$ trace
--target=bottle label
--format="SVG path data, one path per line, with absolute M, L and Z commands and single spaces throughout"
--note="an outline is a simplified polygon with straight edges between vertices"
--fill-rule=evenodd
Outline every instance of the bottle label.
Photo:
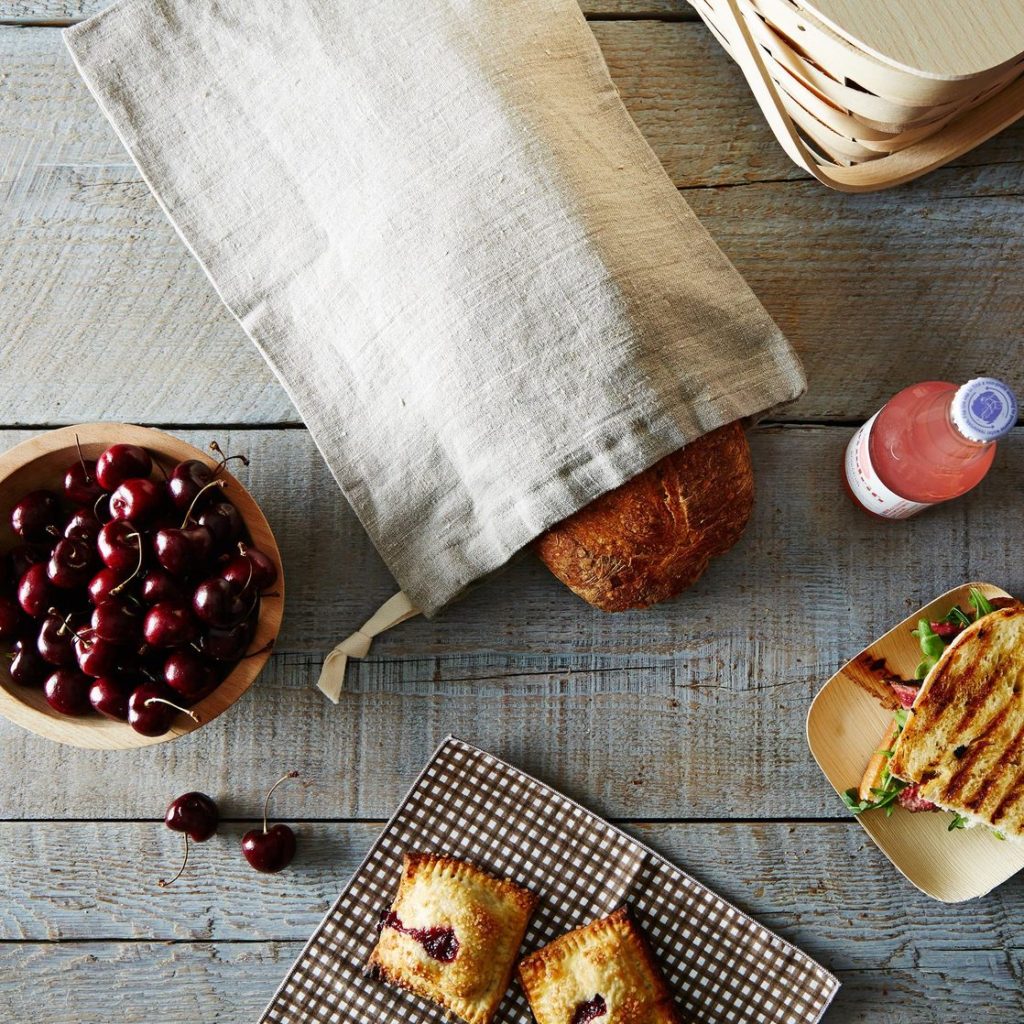
M 909 518 L 924 509 L 930 507 L 930 503 L 921 503 L 908 500 L 892 491 L 883 483 L 872 465 L 869 448 L 869 437 L 871 429 L 878 414 L 876 413 L 855 433 L 848 446 L 845 461 L 845 470 L 847 481 L 853 495 L 865 508 L 879 516 L 894 519 Z

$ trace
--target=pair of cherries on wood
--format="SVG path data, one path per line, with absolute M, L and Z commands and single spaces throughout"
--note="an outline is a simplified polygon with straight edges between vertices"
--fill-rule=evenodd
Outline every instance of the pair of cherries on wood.
M 262 829 L 253 829 L 246 832 L 242 840 L 242 851 L 247 861 L 255 870 L 266 873 L 275 873 L 284 869 L 293 859 L 296 849 L 295 833 L 287 824 L 277 824 L 268 829 L 267 814 L 270 798 L 279 785 L 289 779 L 298 777 L 298 771 L 289 771 L 273 785 L 265 798 Z M 185 849 L 183 861 L 176 875 L 168 881 L 159 880 L 158 885 L 164 889 L 180 877 L 188 863 L 190 837 L 194 842 L 204 842 L 215 834 L 220 820 L 219 810 L 212 798 L 200 792 L 189 792 L 177 798 L 168 806 L 164 820 L 168 829 L 185 834 Z
M 276 583 L 276 567 L 266 555 L 245 544 L 244 524 L 236 507 L 222 495 L 220 474 L 228 460 L 216 444 L 210 446 L 222 459 L 215 468 L 193 459 L 176 464 L 165 480 L 152 480 L 153 462 L 148 452 L 135 445 L 117 443 L 92 462 L 81 456 L 64 474 L 61 494 L 40 490 L 24 495 L 11 512 L 11 527 L 24 543 L 0 560 L 0 618 L 0 640 L 14 641 L 11 678 L 22 685 L 42 686 L 49 705 L 61 713 L 80 716 L 91 708 L 108 717 L 125 720 L 144 736 L 166 733 L 176 712 L 205 697 L 246 653 L 255 631 L 260 593 Z M 111 518 L 104 523 L 99 514 L 105 504 Z

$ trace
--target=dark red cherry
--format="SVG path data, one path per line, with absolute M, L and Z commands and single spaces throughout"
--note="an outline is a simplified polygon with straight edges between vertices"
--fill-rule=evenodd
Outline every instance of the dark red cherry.
M 44 694 L 47 701 L 53 709 L 65 715 L 78 716 L 86 714 L 90 709 L 89 693 L 92 683 L 91 679 L 78 671 L 67 668 L 62 668 L 51 674 L 44 683 Z
M 127 576 L 134 572 L 139 563 L 141 547 L 141 539 L 138 531 L 129 520 L 113 520 L 103 525 L 99 533 L 97 546 L 104 565 Z
M 174 831 L 184 833 L 195 842 L 205 842 L 216 832 L 219 821 L 219 813 L 216 803 L 208 796 L 199 792 L 190 792 L 178 797 L 169 805 L 165 814 L 165 826 Z
M 56 592 L 48 574 L 46 563 L 38 563 L 29 567 L 20 580 L 17 593 L 19 603 L 26 614 L 34 618 L 39 618 L 45 615 L 56 600 Z
M 199 792 L 190 792 L 178 797 L 169 805 L 165 814 L 165 824 L 170 829 L 184 834 L 184 859 L 178 871 L 168 882 L 161 878 L 157 884 L 162 888 L 171 884 L 181 876 L 188 861 L 190 838 L 197 842 L 204 842 L 215 833 L 219 820 L 218 808 L 211 798 Z
M 266 831 L 255 829 L 245 832 L 242 842 L 242 849 L 245 857 L 249 864 L 258 871 L 266 873 L 275 873 L 284 869 L 293 859 L 296 849 L 296 842 L 293 830 L 285 824 L 278 824 Z
M 92 615 L 92 627 L 97 637 L 115 644 L 124 645 L 140 642 L 143 620 L 141 607 L 133 601 L 113 596 L 109 596 L 97 603 Z
M 147 572 L 142 584 L 142 599 L 148 605 L 152 605 L 162 601 L 170 601 L 182 603 L 187 600 L 187 595 L 185 590 L 176 578 L 162 568 L 154 568 Z
M 178 463 L 172 470 L 167 483 L 168 492 L 174 507 L 182 512 L 187 511 L 202 489 L 213 480 L 214 470 L 200 460 L 186 460 Z
M 152 460 L 148 453 L 141 447 L 129 444 L 115 444 L 103 452 L 97 461 L 95 473 L 100 486 L 106 491 L 113 492 L 127 479 L 149 477 L 152 471 Z
M 162 567 L 175 576 L 181 577 L 198 575 L 208 567 L 213 547 L 212 536 L 207 528 L 200 526 L 164 529 L 157 531 L 154 538 L 154 549 L 157 560 Z
M 221 629 L 228 629 L 242 621 L 251 609 L 252 600 L 245 596 L 228 580 L 218 577 L 213 577 L 204 581 L 197 586 L 192 599 L 192 608 L 195 615 L 206 625 Z
M 128 707 L 129 689 L 116 679 L 110 677 L 102 676 L 93 681 L 88 694 L 89 701 L 94 710 L 108 718 L 115 720 L 126 721 L 128 717 Z
M 83 541 L 93 547 L 96 546 L 101 525 L 90 507 L 77 509 L 71 516 L 65 525 L 64 532 L 64 537 L 73 540 Z
M 20 634 L 25 625 L 20 603 L 8 595 L 1 595 L 0 600 L 0 641 L 7 642 L 15 640 Z
M 20 639 L 13 646 L 13 657 L 10 667 L 10 675 L 12 680 L 19 685 L 30 687 L 41 687 L 55 668 L 43 659 L 33 639 Z
M 18 581 L 32 565 L 47 562 L 50 552 L 48 547 L 37 545 L 24 544 L 13 548 L 10 554 L 12 575 Z
M 79 669 L 85 674 L 94 678 L 115 675 L 119 670 L 123 661 L 124 648 L 100 637 L 80 634 L 74 641 L 74 648 Z
M 46 567 L 48 577 L 55 586 L 65 589 L 72 589 L 85 585 L 91 576 L 94 565 L 94 549 L 84 541 L 64 538 L 55 546 Z
M 224 548 L 239 541 L 242 537 L 244 526 L 241 516 L 236 507 L 231 502 L 224 500 L 212 504 L 199 515 L 197 520 L 199 524 L 210 530 L 215 546 L 219 548 Z
M 87 591 L 90 601 L 95 605 L 108 596 L 116 596 L 111 592 L 127 578 L 127 574 L 108 568 L 103 568 L 93 576 L 87 586 Z
M 295 835 L 291 828 L 283 824 L 278 824 L 268 829 L 267 824 L 267 809 L 271 795 L 281 783 L 288 779 L 297 777 L 298 772 L 292 770 L 278 780 L 268 793 L 264 805 L 263 828 L 250 830 L 244 834 L 242 841 L 243 854 L 251 866 L 260 872 L 273 873 L 280 871 L 292 861 L 296 848 Z
M 49 537 L 59 536 L 62 516 L 60 503 L 58 497 L 50 491 L 38 490 L 27 493 L 15 506 L 11 513 L 11 526 L 15 533 L 25 541 L 41 543 L 47 541 Z
M 65 499 L 72 504 L 92 507 L 103 492 L 96 477 L 96 462 L 79 460 L 69 466 L 64 476 L 62 488 Z
M 165 492 L 162 484 L 147 478 L 132 478 L 122 483 L 112 494 L 110 500 L 110 513 L 114 520 L 130 520 L 139 524 L 147 524 L 157 517 L 164 508 Z
M 75 634 L 67 624 L 60 613 L 55 612 L 46 616 L 39 631 L 36 642 L 38 651 L 44 660 L 51 665 L 63 668 L 77 668 L 77 659 L 75 649 Z
M 218 680 L 216 672 L 206 660 L 188 646 L 170 654 L 165 661 L 163 668 L 163 680 L 173 690 L 187 703 L 192 703 L 203 698 L 216 687 Z
M 192 713 L 174 703 L 174 694 L 161 683 L 145 683 L 135 688 L 130 695 L 128 703 L 128 723 L 138 732 L 147 736 L 160 736 L 168 731 L 176 714 L 180 712 L 188 715 L 198 722 L 198 718 Z
M 143 629 L 143 635 L 146 643 L 154 647 L 165 648 L 181 646 L 195 639 L 198 633 L 198 625 L 189 607 L 183 603 L 164 601 L 153 605 L 146 614 Z
M 203 654 L 218 662 L 236 662 L 245 655 L 254 636 L 256 623 L 253 616 L 228 630 L 210 629 L 201 635 L 198 642 Z
M 251 587 L 261 592 L 270 588 L 277 580 L 277 569 L 269 557 L 257 549 L 240 543 L 239 548 L 240 554 L 229 561 L 220 571 L 221 576 L 242 590 Z

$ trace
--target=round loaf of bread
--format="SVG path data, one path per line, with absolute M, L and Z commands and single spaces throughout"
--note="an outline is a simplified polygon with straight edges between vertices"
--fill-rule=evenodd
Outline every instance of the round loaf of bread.
M 587 602 L 607 612 L 641 608 L 675 596 L 703 575 L 711 558 L 725 552 L 736 543 L 748 521 L 753 504 L 754 484 L 749 446 L 742 425 L 736 421 L 704 435 L 551 528 L 535 542 L 538 555 L 555 576 Z

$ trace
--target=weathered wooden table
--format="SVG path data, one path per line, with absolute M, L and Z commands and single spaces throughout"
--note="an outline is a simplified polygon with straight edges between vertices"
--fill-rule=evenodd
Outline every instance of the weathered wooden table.
M 1013 129 L 926 180 L 876 197 L 844 198 L 808 181 L 781 154 L 733 66 L 682 0 L 586 0 L 589 15 L 627 105 L 690 203 L 800 351 L 812 385 L 804 399 L 752 434 L 760 489 L 755 517 L 741 545 L 680 600 L 643 613 L 607 616 L 587 608 L 527 556 L 434 621 L 415 620 L 385 637 L 353 671 L 341 706 L 329 706 L 313 688 L 323 653 L 392 591 L 392 582 L 336 489 L 288 400 L 187 254 L 72 69 L 58 27 L 102 6 L 105 0 L 0 0 L 0 334 L 3 447 L 54 425 L 109 418 L 161 425 L 193 441 L 251 453 L 249 484 L 277 531 L 289 577 L 289 598 L 279 650 L 256 685 L 232 711 L 188 739 L 140 751 L 102 755 L 54 745 L 0 722 L 0 1017 L 6 1022 L 251 1022 L 431 751 L 449 731 L 495 751 L 617 821 L 830 966 L 845 983 L 828 1021 L 1013 1022 L 1024 1020 L 1024 880 L 1016 878 L 985 899 L 951 908 L 927 900 L 902 880 L 849 817 L 811 760 L 803 734 L 809 700 L 840 662 L 924 600 L 967 578 L 984 578 L 1023 593 L 1021 510 L 1024 430 L 1004 446 L 992 475 L 973 496 L 904 524 L 878 526 L 853 509 L 839 491 L 839 458 L 852 430 L 903 384 L 990 372 L 1020 383 L 1024 282 L 1024 126 Z M 298 823 L 301 854 L 282 876 L 256 876 L 237 850 L 268 782 L 294 766 L 316 783 L 279 792 L 280 814 Z M 166 892 L 154 884 L 179 858 L 181 841 L 159 823 L 168 799 L 195 787 L 217 796 L 229 821 L 216 839 L 196 849 L 187 876 Z

